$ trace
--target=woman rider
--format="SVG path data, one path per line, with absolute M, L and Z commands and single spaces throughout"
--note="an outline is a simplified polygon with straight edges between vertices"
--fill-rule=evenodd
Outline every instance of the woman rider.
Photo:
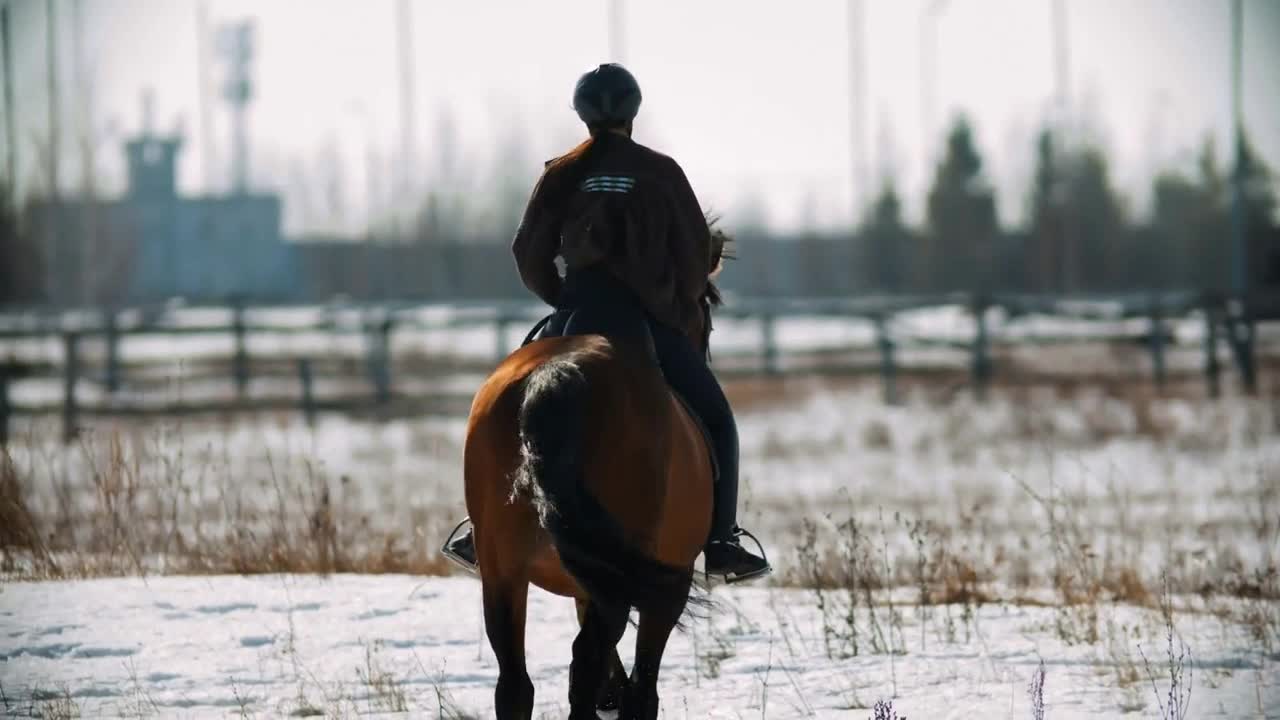
M 590 138 L 566 155 L 550 162 L 533 193 L 512 247 L 523 284 L 557 310 L 549 334 L 575 334 L 575 324 L 583 332 L 625 331 L 628 317 L 647 323 L 661 368 L 671 386 L 689 402 L 709 430 L 718 467 L 711 534 L 704 549 L 705 571 L 737 581 L 769 573 L 768 562 L 746 551 L 737 540 L 742 533 L 735 523 L 738 485 L 738 435 L 726 397 L 706 361 L 706 344 L 711 326 L 705 296 L 713 266 L 712 243 L 706 219 L 684 173 L 674 160 L 631 140 L 632 124 L 642 100 L 636 79 L 619 64 L 603 64 L 579 78 L 572 105 L 590 132 Z M 469 532 L 446 546 L 445 553 L 474 568 L 474 546 Z M 567 269 L 563 280 L 554 263 L 560 255 Z

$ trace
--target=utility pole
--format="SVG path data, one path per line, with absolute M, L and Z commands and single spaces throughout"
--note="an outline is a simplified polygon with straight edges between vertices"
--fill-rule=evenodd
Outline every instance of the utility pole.
M 851 221 L 854 228 L 859 224 L 864 207 L 864 195 L 867 189 L 866 136 L 865 118 L 866 114 L 865 47 L 865 9 L 863 0 L 848 0 L 849 79 L 850 83 L 849 98 L 850 127 L 851 205 Z
M 73 16 L 72 37 L 76 101 L 78 105 L 77 130 L 82 165 L 81 172 L 81 190 L 84 209 L 77 262 L 77 272 L 80 304 L 88 306 L 95 296 L 94 270 L 97 266 L 96 147 L 93 106 L 93 93 L 84 56 L 84 33 L 83 0 L 73 0 L 72 9 Z
M 3 88 L 5 107 L 6 146 L 6 174 L 10 197 L 4 199 L 12 203 L 11 207 L 16 209 L 18 204 L 17 173 L 17 157 L 18 153 L 14 123 L 14 106 L 12 82 L 12 58 L 10 30 L 9 4 L 5 3 L 0 6 L 0 44 L 2 44 Z
M 624 0 L 610 0 L 608 8 L 608 19 L 609 61 L 621 64 L 626 62 L 625 11 Z
M 253 96 L 251 73 L 251 64 L 254 53 L 254 26 L 251 20 L 243 20 L 224 27 L 220 38 L 222 46 L 221 50 L 228 63 L 227 78 L 223 88 L 223 96 L 232 109 L 232 192 L 238 196 L 248 193 L 250 180 L 247 117 L 247 108 Z
M 75 297 L 74 291 L 68 291 L 68 259 L 65 252 L 65 246 L 59 244 L 57 226 L 61 220 L 59 173 L 60 139 L 60 119 L 57 54 L 56 10 L 54 0 L 46 0 L 47 88 L 48 116 L 47 120 L 48 136 L 47 152 L 48 190 L 49 194 L 44 221 L 44 239 L 46 257 L 51 259 L 47 269 L 47 291 L 54 302 L 67 303 Z
M 215 187 L 213 135 L 213 120 L 210 95 L 211 91 L 209 72 L 210 67 L 209 26 L 207 0 L 201 0 L 197 5 L 196 28 L 197 76 L 199 131 L 199 139 L 203 190 L 206 195 L 212 195 Z
M 1254 325 L 1249 299 L 1247 220 L 1244 205 L 1244 163 L 1245 157 L 1242 97 L 1242 78 L 1243 70 L 1242 45 L 1243 11 L 1242 0 L 1231 0 L 1231 76 L 1234 165 L 1232 177 L 1231 224 L 1232 242 L 1231 283 L 1234 309 L 1230 314 L 1229 330 L 1245 392 L 1255 394 L 1257 389 L 1254 350 Z
M 398 0 L 397 11 L 400 92 L 400 153 L 395 205 L 394 216 L 405 219 L 404 226 L 400 229 L 403 237 L 408 237 L 412 232 L 414 193 L 413 173 L 417 172 L 416 153 L 416 101 L 414 67 L 413 21 L 410 0 Z
M 1242 98 L 1242 39 L 1243 9 L 1241 0 L 1232 0 L 1231 50 L 1232 136 L 1233 158 L 1231 218 L 1232 240 L 1232 291 L 1242 300 L 1248 289 L 1246 233 L 1243 203 L 1244 163 L 1244 150 Z
M 928 177 L 934 161 L 933 152 L 937 126 L 937 87 L 936 83 L 937 63 L 937 25 L 942 11 L 946 6 L 946 0 L 932 0 L 925 8 L 920 17 L 920 98 L 922 142 L 921 147 L 925 170 L 924 177 Z
M 1070 79 L 1070 64 L 1069 31 L 1064 0 L 1052 0 L 1052 20 L 1054 63 L 1056 97 L 1055 101 L 1056 123 L 1060 129 L 1065 129 L 1068 122 Z
M 1070 80 L 1069 39 L 1065 4 L 1063 0 L 1053 0 L 1051 8 L 1051 24 L 1053 60 L 1055 81 L 1055 93 L 1051 133 L 1053 154 L 1050 159 L 1054 185 L 1068 181 L 1064 176 L 1070 121 L 1069 96 Z M 1075 218 L 1075 208 L 1071 207 L 1071 199 L 1068 195 L 1058 214 L 1061 237 L 1060 258 L 1060 290 L 1073 291 L 1078 289 L 1078 271 L 1079 259 L 1076 245 Z
M 58 77 L 56 17 L 55 0 L 46 0 L 47 40 L 47 85 L 49 142 L 48 149 L 48 164 L 50 197 L 56 206 L 60 191 L 59 176 L 60 142 L 60 115 Z

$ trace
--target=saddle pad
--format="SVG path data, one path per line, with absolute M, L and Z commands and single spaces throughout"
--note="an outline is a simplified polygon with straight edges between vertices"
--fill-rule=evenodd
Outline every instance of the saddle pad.
M 703 420 L 690 402 L 673 387 L 668 384 L 668 388 L 686 410 L 701 434 L 708 450 L 713 482 L 719 479 L 720 469 L 717 461 L 714 442 Z M 538 339 L 562 336 L 564 328 L 573 312 L 568 310 L 559 310 L 544 318 L 529 332 L 524 341 L 526 345 Z M 648 341 L 645 345 L 652 363 L 658 364 L 656 349 L 653 344 L 652 337 L 646 330 L 644 334 Z

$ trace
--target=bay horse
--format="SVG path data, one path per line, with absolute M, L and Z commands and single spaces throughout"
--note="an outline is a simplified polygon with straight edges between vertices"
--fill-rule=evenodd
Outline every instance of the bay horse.
M 666 644 L 689 602 L 694 563 L 710 533 L 715 472 L 710 448 L 699 423 L 663 378 L 646 327 L 639 332 L 570 335 L 537 340 L 509 355 L 487 379 L 473 399 L 464 446 L 465 499 L 475 538 L 487 634 L 500 668 L 494 698 L 497 720 L 530 720 L 535 692 L 525 665 L 526 600 L 530 584 L 576 601 L 581 628 L 572 646 L 569 690 L 570 720 L 597 719 L 596 704 L 607 696 L 616 697 L 620 720 L 656 720 L 659 708 L 657 678 Z M 722 304 L 721 294 L 713 282 L 730 252 L 731 239 L 710 220 L 714 266 L 702 300 L 708 315 L 701 350 L 705 352 L 710 331 L 710 308 Z M 616 651 L 633 607 L 639 611 L 635 658 L 629 679 Z M 601 319 L 599 326 L 614 327 L 612 320 Z
M 485 628 L 500 669 L 494 700 L 498 720 L 532 718 L 534 690 L 525 663 L 526 602 L 529 584 L 578 601 L 580 630 L 572 646 L 569 695 L 571 720 L 597 719 L 596 708 L 609 675 L 621 669 L 616 650 L 634 606 L 639 613 L 635 660 L 630 677 L 620 676 L 619 718 L 654 720 L 658 712 L 657 676 L 668 638 L 683 613 L 689 597 L 694 561 L 706 543 L 711 521 L 713 464 L 700 427 L 637 342 L 591 334 L 538 339 L 507 357 L 480 388 L 471 408 L 464 448 L 466 503 L 474 530 L 483 597 Z

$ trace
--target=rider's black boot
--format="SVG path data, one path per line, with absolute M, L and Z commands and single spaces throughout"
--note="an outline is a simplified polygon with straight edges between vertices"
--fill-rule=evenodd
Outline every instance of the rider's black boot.
M 721 575 L 730 583 L 743 581 L 762 576 L 772 571 L 765 557 L 755 555 L 741 546 L 739 538 L 744 535 L 755 538 L 736 526 L 736 516 L 738 497 L 738 442 L 736 428 L 730 419 L 728 428 L 716 428 L 713 432 L 720 473 L 715 483 L 712 527 L 708 542 L 704 550 L 704 572 L 709 575 Z

